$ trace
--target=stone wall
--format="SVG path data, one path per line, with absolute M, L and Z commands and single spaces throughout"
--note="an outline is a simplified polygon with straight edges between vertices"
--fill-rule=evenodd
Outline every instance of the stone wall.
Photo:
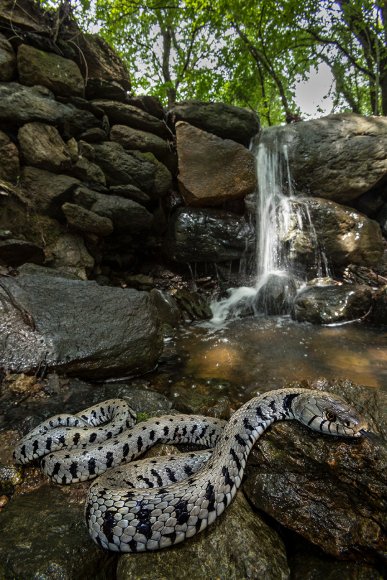
M 0 9 L 0 262 L 14 268 L 29 260 L 85 278 L 95 278 L 106 283 L 116 276 L 122 280 L 135 274 L 148 272 L 146 263 L 172 260 L 176 263 L 190 261 L 226 261 L 239 258 L 246 248 L 239 238 L 248 229 L 249 251 L 254 249 L 254 234 L 242 214 L 244 205 L 237 202 L 255 189 L 254 159 L 247 147 L 252 137 L 259 129 L 258 119 L 253 113 L 223 104 L 185 103 L 166 113 L 159 101 L 151 96 L 132 96 L 129 73 L 123 64 L 100 37 L 81 33 L 73 21 L 65 15 L 43 13 L 33 1 L 15 3 L 6 1 Z M 181 232 L 177 236 L 175 211 L 183 207 L 195 224 L 196 234 L 186 240 L 194 257 L 189 261 L 186 247 L 180 253 L 176 248 L 181 245 Z M 210 206 L 215 229 L 207 232 L 207 239 L 217 235 L 227 239 L 215 251 L 196 241 L 203 228 L 207 230 L 202 208 Z M 234 204 L 229 212 L 220 211 L 228 204 Z

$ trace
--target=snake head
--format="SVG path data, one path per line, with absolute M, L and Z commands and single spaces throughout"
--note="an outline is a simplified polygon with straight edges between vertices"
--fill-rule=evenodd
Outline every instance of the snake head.
M 292 410 L 296 419 L 313 430 L 327 434 L 349 437 L 359 437 L 367 434 L 368 425 L 355 409 L 345 401 L 339 397 L 328 392 L 310 391 L 306 391 L 293 399 Z

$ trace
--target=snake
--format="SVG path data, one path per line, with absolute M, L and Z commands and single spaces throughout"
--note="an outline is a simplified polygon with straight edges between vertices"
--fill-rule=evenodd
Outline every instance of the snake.
M 175 545 L 205 529 L 219 517 L 231 502 L 241 484 L 248 456 L 254 444 L 273 422 L 295 419 L 308 428 L 323 434 L 355 438 L 367 435 L 367 424 L 352 406 L 337 396 L 327 392 L 300 388 L 286 388 L 266 392 L 248 401 L 232 414 L 228 422 L 200 415 L 166 415 L 135 423 L 135 413 L 124 400 L 111 399 L 74 414 L 60 414 L 46 420 L 21 439 L 14 450 L 15 463 L 24 464 L 39 459 L 44 473 L 56 483 L 65 484 L 93 479 L 86 498 L 85 517 L 90 536 L 99 547 L 115 552 L 135 553 L 166 548 Z M 208 447 L 202 450 L 156 458 L 135 460 L 156 443 L 193 443 Z

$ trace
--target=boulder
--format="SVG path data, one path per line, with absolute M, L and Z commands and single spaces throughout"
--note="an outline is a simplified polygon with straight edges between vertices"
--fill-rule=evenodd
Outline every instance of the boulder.
M 60 174 L 55 174 L 38 168 L 26 166 L 22 171 L 20 184 L 32 208 L 39 213 L 46 213 L 52 217 L 61 217 L 61 211 L 60 209 L 64 202 L 71 200 L 74 188 L 81 183 L 76 178 Z
M 18 138 L 20 149 L 26 164 L 36 167 L 59 173 L 71 167 L 71 158 L 70 153 L 65 143 L 62 139 L 57 129 L 53 126 L 37 122 L 32 122 L 24 125 L 19 129 Z
M 293 309 L 293 315 L 296 320 L 302 322 L 309 322 L 317 324 L 332 324 L 359 319 L 367 315 L 371 307 L 372 301 L 371 289 L 367 286 L 348 284 L 334 284 L 332 281 L 332 285 L 316 285 L 308 286 L 299 292 L 294 300 Z
M 162 339 L 156 310 L 147 292 L 100 286 L 94 282 L 39 276 L 19 275 L 18 279 L 7 277 L 1 277 L 1 288 L 0 365 L 9 370 L 20 372 L 34 372 L 43 364 L 58 372 L 91 378 L 115 377 L 146 372 L 154 368 L 162 349 Z
M 105 174 L 109 185 L 122 185 L 129 184 L 137 187 L 154 198 L 165 196 L 170 190 L 172 186 L 172 176 L 166 167 L 161 163 L 150 153 L 131 152 L 125 151 L 119 143 L 109 142 L 94 145 L 96 163 L 101 167 Z
M 15 27 L 19 27 L 27 31 L 31 31 L 49 36 L 52 31 L 52 29 L 49 24 L 49 20 L 46 13 L 44 13 L 40 5 L 30 0 L 19 0 L 16 4 L 14 0 L 2 0 L 0 6 L 0 21 L 5 29 L 10 28 L 10 31 L 14 33 Z
M 13 49 L 11 44 L 3 34 L 0 34 L 0 82 L 11 81 L 15 75 L 16 67 L 16 56 Z
M 20 169 L 19 152 L 17 147 L 11 140 L 6 133 L 0 130 L 0 180 L 15 182 L 17 181 L 20 173 Z
M 379 326 L 383 326 L 387 325 L 387 288 L 385 285 L 375 293 L 374 300 L 372 311 L 370 317 L 371 322 Z
M 165 123 L 165 122 L 152 115 L 140 108 L 128 104 L 110 100 L 100 99 L 92 101 L 93 105 L 103 110 L 108 117 L 111 123 L 116 124 L 128 125 L 133 128 L 153 133 L 164 138 L 169 138 L 172 136 Z
M 138 187 L 128 184 L 124 185 L 110 186 L 109 193 L 128 199 L 131 199 L 142 205 L 146 206 L 150 204 L 151 200 L 150 196 L 142 191 Z
M 0 261 L 12 267 L 16 267 L 26 262 L 33 262 L 37 264 L 41 264 L 44 262 L 45 258 L 44 252 L 42 248 L 31 242 L 23 240 L 10 238 L 5 240 L 0 240 Z
M 163 107 L 159 99 L 153 96 L 147 95 L 137 95 L 133 96 L 128 96 L 126 100 L 127 103 L 140 109 L 159 119 L 164 120 L 165 116 Z
M 172 171 L 175 171 L 177 164 L 176 154 L 172 150 L 167 141 L 152 133 L 131 128 L 124 125 L 115 125 L 111 128 L 110 135 L 110 139 L 119 143 L 126 149 L 153 153 L 155 157 L 165 165 Z
M 349 113 L 328 116 L 323 118 L 297 123 L 284 127 L 265 130 L 288 142 L 290 169 L 298 191 L 307 194 L 333 200 L 343 204 L 356 199 L 374 186 L 387 175 L 387 117 L 366 117 Z
M 354 440 L 317 435 L 311 432 L 305 427 L 295 422 L 277 423 L 262 437 L 249 456 L 243 489 L 253 506 L 322 549 L 326 553 L 341 559 L 356 559 L 377 560 L 386 549 L 385 522 L 387 490 L 387 455 L 385 443 L 386 434 L 385 430 L 387 405 L 386 394 L 373 388 L 357 386 L 347 380 L 331 382 L 319 379 L 307 386 L 338 394 L 352 404 L 368 420 L 370 430 L 380 435 L 373 442 L 365 438 Z
M 177 104 L 168 111 L 168 118 L 175 124 L 179 121 L 184 121 L 207 132 L 212 133 L 224 139 L 231 139 L 248 147 L 251 139 L 258 133 L 260 126 L 258 116 L 252 111 L 223 103 L 215 103 L 196 101 L 188 101 Z
M 256 189 L 255 162 L 253 154 L 240 144 L 228 139 L 223 139 L 183 122 L 179 122 L 176 126 L 177 150 L 178 154 L 179 170 L 178 178 L 180 191 L 187 205 L 198 206 L 208 206 L 219 205 L 226 201 L 244 197 Z
M 297 290 L 295 281 L 289 274 L 284 274 L 270 273 L 264 280 L 260 281 L 256 296 L 253 303 L 255 311 L 262 312 L 271 315 L 280 315 L 290 313 Z
M 182 208 L 176 212 L 171 220 L 166 250 L 168 257 L 178 262 L 186 263 L 199 262 L 221 262 L 240 259 L 244 255 L 255 251 L 255 235 L 254 228 L 247 222 L 245 218 L 222 210 L 193 208 Z
M 86 248 L 84 240 L 82 236 L 76 233 L 66 233 L 58 237 L 56 241 L 49 245 L 47 249 L 47 253 L 49 257 L 50 266 L 58 270 L 60 276 L 67 275 L 83 280 L 87 280 L 89 274 L 94 266 L 94 260 Z
M 71 174 L 85 183 L 92 185 L 98 184 L 104 186 L 106 185 L 106 178 L 104 173 L 100 167 L 85 157 L 80 156 L 74 164 L 71 170 Z
M 17 62 L 20 82 L 26 86 L 42 85 L 53 91 L 55 94 L 66 97 L 73 96 L 83 96 L 84 92 L 84 81 L 77 64 L 73 61 L 53 53 L 46 52 L 24 44 L 18 47 L 17 58 Z
M 86 209 L 78 205 L 69 203 L 65 203 L 62 207 L 62 211 L 66 217 L 68 223 L 72 228 L 76 230 L 94 234 L 103 237 L 113 233 L 113 223 L 109 218 L 100 216 L 96 213 Z

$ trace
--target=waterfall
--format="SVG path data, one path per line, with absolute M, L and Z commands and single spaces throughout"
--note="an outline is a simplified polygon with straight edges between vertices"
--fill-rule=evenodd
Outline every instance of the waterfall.
M 253 288 L 242 287 L 229 290 L 228 297 L 211 305 L 213 313 L 213 322 L 222 322 L 231 316 L 259 313 L 270 314 L 285 314 L 289 312 L 298 287 L 310 278 L 326 276 L 330 274 L 328 265 L 310 216 L 307 199 L 296 195 L 289 164 L 289 149 L 292 145 L 293 133 L 287 126 L 263 130 L 258 142 L 254 147 L 258 185 L 256 195 L 256 282 Z

